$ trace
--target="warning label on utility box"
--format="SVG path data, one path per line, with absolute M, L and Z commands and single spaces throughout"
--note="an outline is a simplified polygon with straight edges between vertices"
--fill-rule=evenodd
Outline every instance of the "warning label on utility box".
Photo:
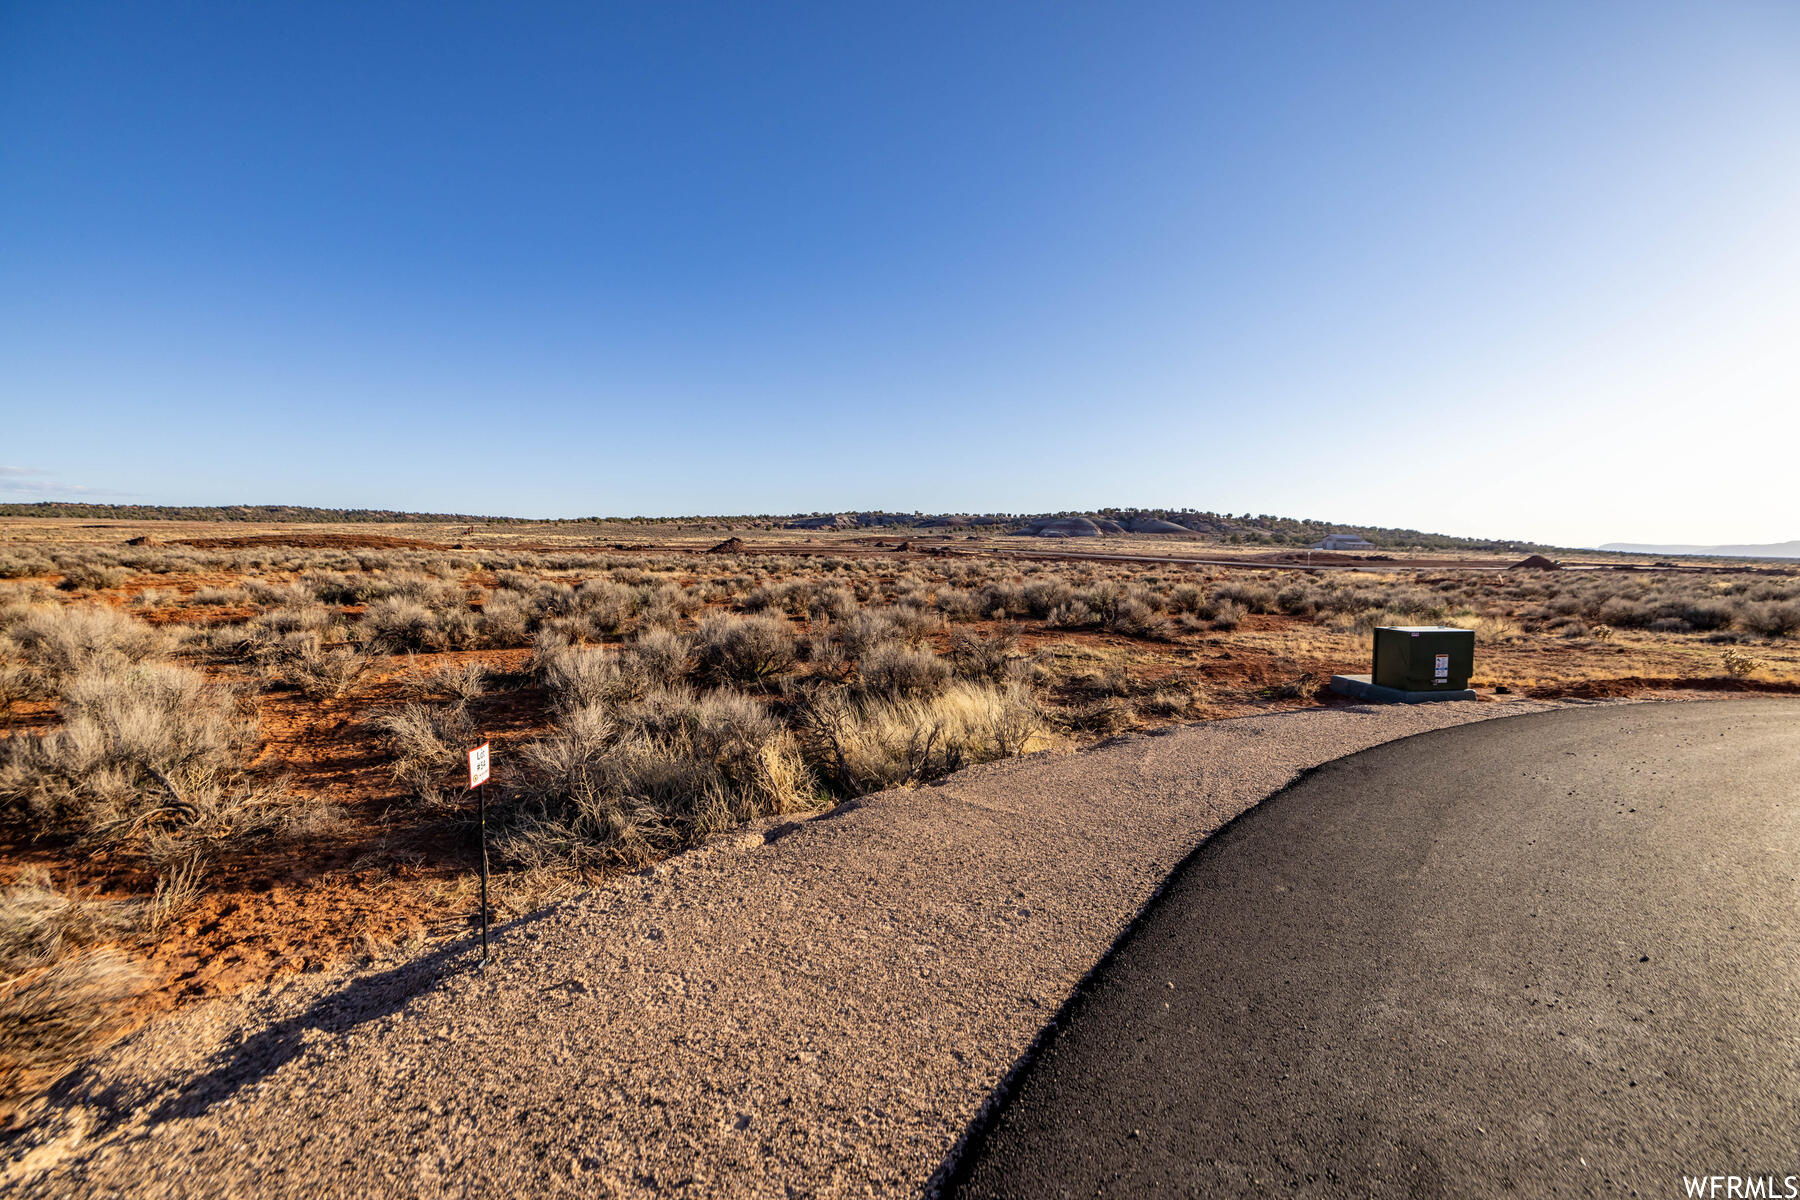
M 1435 680 L 1442 681 L 1448 681 L 1450 656 L 1446 654 L 1435 655 Z

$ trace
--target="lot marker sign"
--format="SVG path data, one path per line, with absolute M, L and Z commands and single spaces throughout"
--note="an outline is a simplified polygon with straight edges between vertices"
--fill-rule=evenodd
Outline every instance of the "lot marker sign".
M 490 776 L 490 744 L 484 741 L 481 745 L 468 751 L 469 777 L 469 789 L 477 791 L 479 810 L 480 870 L 480 919 L 482 958 L 483 965 L 489 960 L 488 929 L 489 916 L 488 893 L 488 857 L 486 835 L 486 819 L 485 786 Z

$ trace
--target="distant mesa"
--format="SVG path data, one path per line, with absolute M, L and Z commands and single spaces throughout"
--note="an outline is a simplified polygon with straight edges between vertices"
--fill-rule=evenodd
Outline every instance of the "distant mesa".
M 786 523 L 787 529 L 812 530 L 846 529 L 905 525 L 910 526 L 926 522 L 911 514 L 895 514 L 871 512 L 816 515 L 797 519 Z
M 1167 520 L 1140 515 L 1129 519 L 1125 529 L 1135 534 L 1189 534 L 1193 531 L 1183 526 Z
M 1049 518 L 1032 521 L 1018 531 L 1020 535 L 1050 538 L 1079 537 L 1132 534 L 1166 534 L 1191 535 L 1198 531 L 1164 519 L 1139 514 L 1117 520 L 1103 517 L 1069 517 Z
M 936 527 L 959 528 L 1008 524 L 1007 518 L 995 516 L 977 516 L 966 514 L 919 515 L 878 512 L 815 514 L 786 522 L 784 528 L 795 530 L 836 530 L 901 526 L 912 527 Z
M 1560 563 L 1540 555 L 1534 554 L 1512 565 L 1509 569 L 1540 570 L 1559 570 L 1563 568 Z
M 1101 536 L 1103 531 L 1095 521 L 1087 518 L 1075 517 L 1051 519 L 1035 522 L 1020 530 L 1021 535 L 1048 538 L 1093 537 Z

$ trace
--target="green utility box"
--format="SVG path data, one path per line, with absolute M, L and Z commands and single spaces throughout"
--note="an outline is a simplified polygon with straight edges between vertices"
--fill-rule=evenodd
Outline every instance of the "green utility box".
M 1471 630 L 1442 627 L 1377 627 L 1374 631 L 1372 681 L 1375 685 L 1410 692 L 1465 690 L 1473 670 L 1475 635 Z

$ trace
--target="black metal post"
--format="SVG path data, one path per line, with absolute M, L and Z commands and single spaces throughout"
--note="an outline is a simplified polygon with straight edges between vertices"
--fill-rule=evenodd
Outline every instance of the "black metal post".
M 482 958 L 484 964 L 489 958 L 488 929 L 489 914 L 488 907 L 488 857 L 486 835 L 486 806 L 485 799 L 486 781 L 478 788 L 480 855 L 480 919 Z

